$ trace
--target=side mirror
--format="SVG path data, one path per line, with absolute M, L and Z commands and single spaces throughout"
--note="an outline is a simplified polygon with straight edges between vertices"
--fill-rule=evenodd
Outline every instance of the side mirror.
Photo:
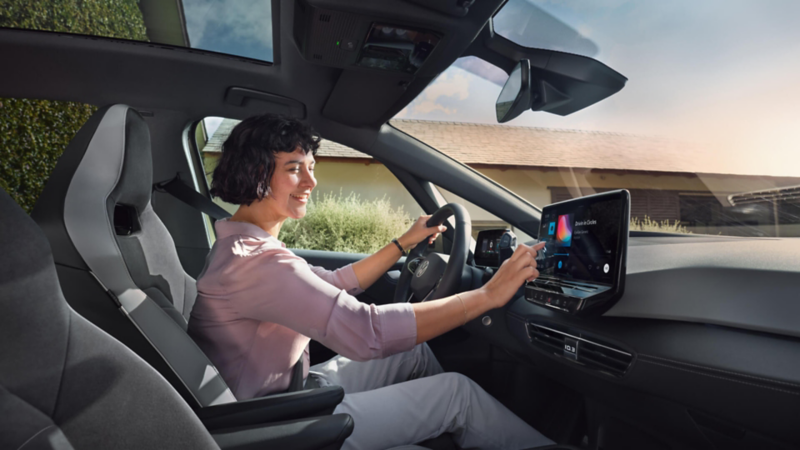
M 531 108 L 531 71 L 529 59 L 522 59 L 516 66 L 503 87 L 499 96 L 496 102 L 496 115 L 499 123 L 505 123 L 517 117 L 523 112 Z

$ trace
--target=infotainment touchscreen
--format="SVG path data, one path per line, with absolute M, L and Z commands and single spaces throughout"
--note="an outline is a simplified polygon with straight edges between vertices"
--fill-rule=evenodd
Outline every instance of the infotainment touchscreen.
M 619 298 L 624 290 L 625 264 L 629 224 L 630 199 L 628 191 L 619 190 L 583 197 L 546 206 L 542 211 L 539 241 L 547 242 L 536 262 L 541 276 L 526 286 L 526 298 L 540 305 L 576 314 L 605 310 Z

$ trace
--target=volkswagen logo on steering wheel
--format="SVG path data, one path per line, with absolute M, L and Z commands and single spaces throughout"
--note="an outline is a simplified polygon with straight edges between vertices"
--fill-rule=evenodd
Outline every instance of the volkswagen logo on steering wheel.
M 428 267 L 429 263 L 430 262 L 426 260 L 422 262 L 417 270 L 415 275 L 416 277 L 420 277 L 424 274 Z

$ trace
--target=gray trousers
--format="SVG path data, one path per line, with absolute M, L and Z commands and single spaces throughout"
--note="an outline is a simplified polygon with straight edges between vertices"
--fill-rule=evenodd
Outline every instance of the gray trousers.
M 525 423 L 470 379 L 458 373 L 444 373 L 432 352 L 426 344 L 422 344 L 409 351 L 378 360 L 356 362 L 341 356 L 311 367 L 311 376 L 315 377 L 321 386 L 334 385 L 342 386 L 345 392 L 344 400 L 333 412 L 350 414 L 354 420 L 354 431 L 342 448 L 346 450 L 378 450 L 418 443 L 451 432 L 457 445 L 464 449 L 493 449 L 514 450 L 554 444 L 550 440 Z

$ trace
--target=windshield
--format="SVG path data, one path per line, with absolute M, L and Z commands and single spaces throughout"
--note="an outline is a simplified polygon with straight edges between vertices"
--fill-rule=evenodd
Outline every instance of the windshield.
M 571 198 L 616 189 L 629 189 L 632 199 L 632 229 L 686 233 L 743 236 L 800 236 L 800 103 L 800 28 L 793 24 L 800 11 L 797 1 L 737 2 L 710 0 L 705 2 L 596 1 L 510 0 L 494 18 L 495 32 L 521 45 L 592 56 L 630 79 L 618 94 L 565 117 L 530 110 L 504 125 L 496 124 L 495 103 L 508 74 L 475 56 L 459 59 L 392 120 L 391 124 L 486 175 L 539 207 Z
M 211 51 L 268 62 L 273 62 L 273 42 L 271 2 L 260 0 L 185 0 L 175 1 L 153 0 L 86 1 L 78 2 L 43 2 L 31 0 L 11 0 L 5 2 L 0 10 L 0 27 L 67 33 L 148 42 Z

